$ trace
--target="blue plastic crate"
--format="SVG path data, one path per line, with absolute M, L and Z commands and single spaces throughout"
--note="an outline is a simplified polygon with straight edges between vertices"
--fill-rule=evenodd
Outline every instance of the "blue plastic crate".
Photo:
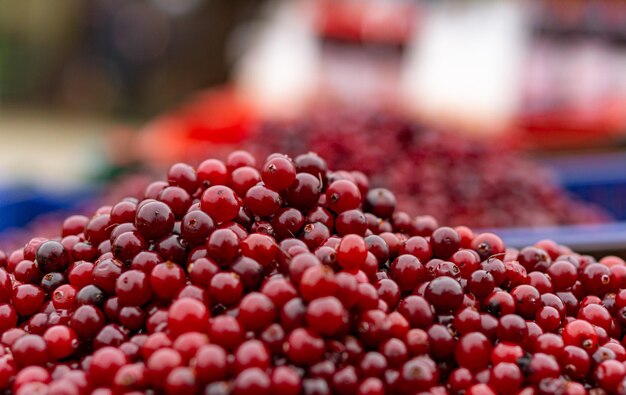
M 551 239 L 561 244 L 567 245 L 576 251 L 588 253 L 618 253 L 626 256 L 626 153 L 613 153 L 559 157 L 540 160 L 544 165 L 553 170 L 562 187 L 573 195 L 584 201 L 595 204 L 605 209 L 617 220 L 613 223 L 594 225 L 558 226 L 553 227 L 490 229 L 504 239 L 507 246 L 519 248 L 533 244 L 542 239 Z
M 77 209 L 82 205 L 91 200 L 97 195 L 97 189 L 93 187 L 84 187 L 76 189 L 59 191 L 29 187 L 0 187 L 0 232 L 7 229 L 16 228 L 20 228 L 26 225 L 35 218 L 41 215 L 61 211 L 73 211 Z
M 626 153 L 614 153 L 587 155 L 580 155 L 571 157 L 547 159 L 541 161 L 554 171 L 563 187 L 571 193 L 583 200 L 605 208 L 617 221 L 626 221 Z
M 616 223 L 593 225 L 583 225 L 529 228 L 519 228 L 495 229 L 489 230 L 499 235 L 508 247 L 521 248 L 531 245 L 543 239 L 550 239 L 560 244 L 566 245 L 578 252 L 591 253 L 599 252 L 606 253 L 617 253 L 622 251 L 626 252 L 626 222 L 616 222 Z

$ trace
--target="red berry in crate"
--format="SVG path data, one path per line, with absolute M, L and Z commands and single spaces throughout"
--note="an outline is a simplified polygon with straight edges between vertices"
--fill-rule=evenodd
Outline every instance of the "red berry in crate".
M 241 197 L 237 196 L 233 190 L 223 185 L 210 186 L 202 195 L 201 202 L 201 209 L 213 219 L 219 223 L 227 222 L 233 219 L 238 215 L 241 204 Z
M 141 306 L 150 300 L 152 293 L 150 288 L 149 277 L 143 272 L 136 270 L 129 270 L 120 275 L 116 281 L 115 292 L 118 298 L 120 305 L 125 306 Z
M 286 189 L 293 183 L 296 177 L 296 169 L 292 161 L 287 157 L 283 156 L 279 156 L 268 160 L 263 166 L 262 177 L 263 181 L 268 187 L 278 191 Z
M 231 173 L 234 169 L 245 166 L 255 167 L 256 161 L 254 157 L 248 152 L 243 150 L 239 150 L 233 152 L 229 154 L 226 160 L 226 166 Z
M 61 360 L 73 354 L 78 347 L 78 339 L 76 333 L 70 328 L 60 325 L 56 325 L 47 329 L 43 336 L 47 346 L 49 356 L 54 360 Z
M 346 180 L 339 180 L 330 184 L 326 192 L 326 199 L 328 207 L 334 212 L 338 214 L 345 211 L 358 208 L 361 202 L 361 195 L 359 189 L 353 182 Z
M 49 351 L 45 340 L 41 336 L 35 335 L 24 335 L 15 341 L 11 347 L 11 352 L 17 365 L 23 367 L 34 365 L 41 366 L 45 366 L 49 359 Z
M 346 270 L 354 270 L 359 268 L 365 261 L 367 257 L 367 245 L 362 237 L 355 235 L 347 235 L 342 238 L 337 248 L 337 262 Z
M 215 228 L 214 222 L 210 216 L 202 211 L 198 210 L 194 210 L 185 214 L 181 221 L 181 236 L 188 242 L 193 245 L 199 245 L 205 242 L 207 237 L 212 233 Z
M 198 179 L 201 182 L 206 186 L 219 185 L 227 185 L 229 180 L 228 171 L 225 164 L 221 161 L 216 159 L 207 159 L 198 166 L 196 171 Z
M 171 185 L 178 186 L 185 190 L 187 193 L 192 194 L 196 191 L 199 185 L 198 176 L 195 169 L 191 166 L 187 164 L 183 163 L 176 163 L 169 168 L 167 175 L 167 180 Z
M 43 273 L 47 273 L 55 271 L 59 272 L 65 270 L 69 263 L 69 259 L 68 254 L 65 248 L 61 243 L 54 241 L 47 241 L 42 243 L 37 250 L 36 258 L 38 266 Z
M 191 298 L 185 298 L 185 297 L 175 301 L 170 307 L 168 311 L 168 328 L 170 333 L 175 337 L 181 334 L 189 332 L 205 332 L 208 325 L 209 313 L 206 307 L 202 302 Z
M 10 301 L 18 315 L 25 317 L 29 316 L 37 312 L 42 306 L 45 300 L 45 295 L 43 289 L 37 286 L 29 284 L 21 284 L 14 287 Z
M 503 241 L 496 235 L 492 233 L 484 233 L 479 235 L 474 238 L 472 244 L 472 248 L 479 254 L 482 259 L 486 259 L 494 256 L 497 257 L 502 255 L 505 251 L 505 247 Z
M 392 192 L 383 188 L 376 188 L 370 190 L 367 194 L 365 200 L 365 207 L 366 211 L 370 212 L 376 216 L 384 219 L 392 216 L 396 206 L 396 198 Z
M 442 277 L 439 277 L 431 281 L 426 288 L 425 297 L 432 305 L 439 312 L 453 311 L 461 305 L 463 301 L 463 291 L 461 286 L 458 281 L 446 276 Z
M 447 227 L 443 227 L 435 230 L 431 236 L 431 242 L 433 253 L 438 257 L 442 259 L 449 259 L 460 247 L 460 237 L 454 229 Z
M 263 185 L 255 185 L 247 191 L 244 199 L 244 203 L 247 209 L 249 209 L 251 213 L 259 217 L 269 217 L 276 213 L 282 207 L 282 199 L 279 193 Z
M 145 238 L 149 240 L 158 240 L 169 234 L 173 230 L 175 218 L 169 206 L 162 202 L 149 200 L 139 205 L 135 217 L 135 225 L 139 233 Z
M 289 206 L 302 210 L 310 209 L 311 208 L 318 204 L 322 186 L 320 179 L 308 173 L 297 173 L 295 179 L 288 189 L 284 191 L 285 200 Z

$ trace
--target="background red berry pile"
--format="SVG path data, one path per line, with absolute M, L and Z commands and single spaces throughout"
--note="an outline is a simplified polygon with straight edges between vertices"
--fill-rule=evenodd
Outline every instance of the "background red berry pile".
M 0 389 L 17 394 L 205 394 L 209 395 L 424 394 L 620 394 L 626 392 L 626 351 L 622 342 L 626 326 L 626 263 L 618 257 L 607 257 L 598 262 L 546 239 L 521 250 L 507 249 L 500 237 L 490 233 L 474 234 L 468 226 L 441 227 L 432 216 L 412 216 L 396 208 L 396 196 L 388 189 L 370 188 L 368 178 L 361 172 L 329 171 L 326 162 L 313 152 L 292 158 L 273 153 L 261 164 L 248 152 L 235 151 L 224 161 L 209 159 L 194 167 L 179 162 L 168 169 L 167 180 L 150 183 L 140 201 L 131 197 L 98 209 L 91 217 L 77 215 L 66 218 L 58 238 L 32 238 L 24 247 L 0 256 Z
M 274 151 L 295 155 L 312 150 L 327 159 L 331 168 L 361 170 L 369 177 L 373 185 L 387 187 L 395 192 L 399 207 L 414 214 L 429 214 L 446 224 L 463 224 L 474 227 L 501 227 L 579 224 L 606 222 L 610 216 L 597 207 L 577 201 L 558 187 L 549 173 L 518 152 L 487 137 L 473 139 L 450 133 L 428 129 L 392 112 L 367 112 L 356 110 L 328 110 L 320 109 L 297 121 L 269 122 L 262 124 L 254 134 L 248 148 L 262 157 Z

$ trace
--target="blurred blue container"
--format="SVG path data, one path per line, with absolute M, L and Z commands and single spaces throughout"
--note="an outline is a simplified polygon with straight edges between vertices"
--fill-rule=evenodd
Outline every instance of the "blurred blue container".
M 96 188 L 86 187 L 64 191 L 56 191 L 23 186 L 0 186 L 0 232 L 7 229 L 14 228 L 20 228 L 26 225 L 32 220 L 40 215 L 55 212 L 70 212 L 75 211 L 82 207 L 95 197 L 98 194 Z
M 555 171 L 563 187 L 571 193 L 585 201 L 593 203 L 606 209 L 616 219 L 621 221 L 626 220 L 626 153 L 621 152 L 617 153 L 598 154 L 542 160 L 542 162 Z
M 595 204 L 603 208 L 615 218 L 618 222 L 601 225 L 584 225 L 532 228 L 522 228 L 494 229 L 493 231 L 500 235 L 508 246 L 519 248 L 533 244 L 542 239 L 551 239 L 561 244 L 567 245 L 577 251 L 590 253 L 599 252 L 608 252 L 626 255 L 626 152 L 609 153 L 550 158 L 541 160 L 542 164 L 553 170 L 563 188 L 573 195 L 584 201 Z

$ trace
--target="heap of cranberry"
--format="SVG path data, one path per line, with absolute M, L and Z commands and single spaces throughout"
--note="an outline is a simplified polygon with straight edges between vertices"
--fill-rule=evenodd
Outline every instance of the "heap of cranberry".
M 562 190 L 545 170 L 515 150 L 490 138 L 474 139 L 454 133 L 429 129 L 393 112 L 365 112 L 358 110 L 332 110 L 320 109 L 297 121 L 274 121 L 261 124 L 249 143 L 249 149 L 262 156 L 276 151 L 294 155 L 311 150 L 328 159 L 331 169 L 357 169 L 364 172 L 375 185 L 394 190 L 400 208 L 411 213 L 432 215 L 443 223 L 482 227 L 540 226 L 597 223 L 606 222 L 610 216 L 598 208 L 575 199 Z
M 501 239 L 492 233 L 474 234 L 468 227 L 441 227 L 430 217 L 412 217 L 396 208 L 395 196 L 387 189 L 369 188 L 368 179 L 358 172 L 328 171 L 325 161 L 312 152 L 294 158 L 272 153 L 259 169 L 249 152 L 233 152 L 225 162 L 209 158 L 196 168 L 180 163 L 170 167 L 166 180 L 149 184 L 141 201 L 131 198 L 98 209 L 92 217 L 70 216 L 64 223 L 57 239 L 33 238 L 22 248 L 0 257 L 0 388 L 8 393 L 62 395 L 87 394 L 289 395 L 338 394 L 370 395 L 385 394 L 546 394 L 626 394 L 626 351 L 621 341 L 626 327 L 626 262 L 610 256 L 598 262 L 547 240 L 519 251 L 506 248 Z

